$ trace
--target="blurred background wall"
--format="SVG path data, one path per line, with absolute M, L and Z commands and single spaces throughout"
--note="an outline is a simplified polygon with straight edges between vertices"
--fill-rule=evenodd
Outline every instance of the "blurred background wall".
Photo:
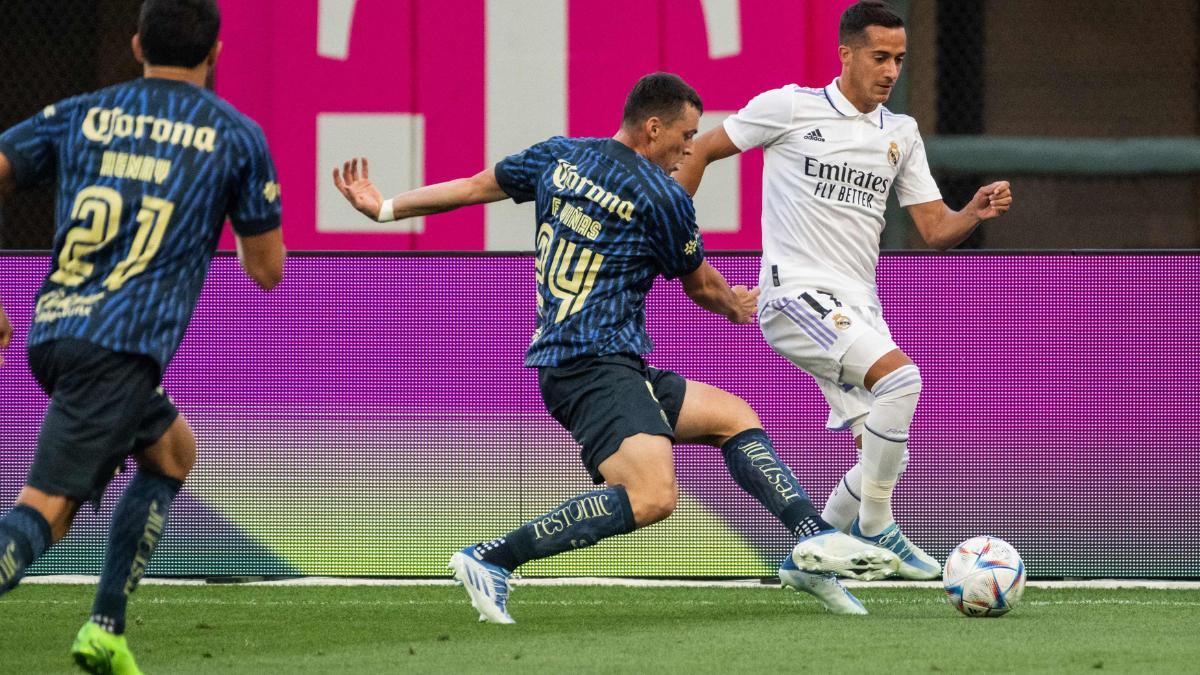
M 385 149 L 373 148 L 385 191 L 476 172 L 505 154 L 555 133 L 604 136 L 615 130 L 624 94 L 638 74 L 660 68 L 677 72 L 694 84 L 706 100 L 707 124 L 714 124 L 761 90 L 791 82 L 820 87 L 837 74 L 835 24 L 846 0 L 779 3 L 763 0 L 326 0 L 224 2 L 223 56 L 215 88 L 263 124 L 281 167 L 288 239 L 293 249 L 531 249 L 528 208 L 497 206 L 377 231 L 329 197 L 327 158 L 362 149 L 361 122 L 397 132 Z M 888 107 L 917 117 L 947 203 L 957 209 L 984 181 L 1012 179 L 1018 205 L 1007 217 L 983 226 L 963 247 L 1002 249 L 1189 248 L 1200 246 L 1200 3 L 1190 0 L 1137 3 L 1120 0 L 899 0 L 893 4 L 908 18 L 909 56 L 902 84 Z M 137 0 L 0 1 L 0 128 L 7 128 L 60 98 L 140 75 L 128 45 L 136 26 Z M 757 248 L 760 158 L 748 153 L 702 189 L 697 204 L 709 248 Z M 49 249 L 52 229 L 51 187 L 12 196 L 0 208 L 0 249 Z M 893 208 L 883 242 L 888 249 L 924 247 L 903 213 Z M 515 89 L 491 91 L 497 81 Z

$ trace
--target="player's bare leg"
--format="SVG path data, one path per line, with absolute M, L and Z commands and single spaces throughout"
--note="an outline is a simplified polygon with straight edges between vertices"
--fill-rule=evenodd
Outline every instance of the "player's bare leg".
M 106 551 L 106 555 L 90 620 L 79 630 L 71 654 L 81 668 L 94 673 L 140 673 L 124 638 L 126 608 L 129 596 L 137 587 L 165 527 L 170 506 L 194 464 L 196 453 L 195 437 L 185 419 L 178 415 L 159 440 L 134 455 L 139 468 L 123 493 L 114 511 Z
M 702 443 L 721 449 L 729 472 L 742 489 L 752 495 L 797 537 L 798 543 L 779 569 L 780 578 L 785 585 L 814 595 L 833 613 L 864 614 L 867 610 L 835 580 L 834 572 L 869 578 L 882 578 L 895 569 L 895 558 L 863 544 L 839 532 L 821 519 L 803 487 L 778 456 L 757 415 L 741 398 L 717 388 L 696 381 L 688 381 L 686 394 L 676 427 L 677 440 L 682 443 Z
M 52 544 L 65 537 L 79 508 L 79 501 L 64 496 L 52 495 L 26 484 L 22 489 L 12 510 L 0 520 L 0 596 L 15 587 L 23 576 L 26 569 L 36 561 Z

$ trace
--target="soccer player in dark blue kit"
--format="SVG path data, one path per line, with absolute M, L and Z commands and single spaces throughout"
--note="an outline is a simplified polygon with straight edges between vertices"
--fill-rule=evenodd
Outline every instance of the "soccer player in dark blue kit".
M 281 281 L 285 254 L 279 229 L 281 216 L 277 177 L 260 127 L 203 86 L 219 52 L 219 14 L 215 0 L 147 0 L 142 7 L 132 51 L 144 67 L 144 78 L 58 102 L 0 136 L 0 192 L 57 178 L 59 188 L 52 268 L 39 293 L 27 340 L 30 370 L 51 399 L 29 475 L 13 509 L 0 520 L 0 594 L 14 587 L 27 567 L 66 533 L 81 503 L 98 502 L 116 469 L 132 454 L 138 467 L 114 510 L 101 578 L 90 620 L 80 629 L 71 652 L 79 665 L 90 672 L 139 673 L 123 635 L 128 595 L 135 589 L 164 528 L 169 507 L 195 461 L 196 445 L 191 429 L 160 386 L 161 375 L 182 340 L 227 215 L 232 221 L 244 270 L 266 291 Z
M 785 583 L 817 596 L 831 612 L 861 614 L 867 612 L 828 572 L 869 579 L 886 577 L 898 563 L 892 554 L 842 535 L 821 519 L 803 488 L 775 452 L 757 416 L 740 397 L 647 365 L 642 356 L 653 347 L 645 329 L 644 300 L 656 277 L 680 278 L 687 295 L 699 306 L 741 324 L 752 320 L 758 291 L 730 285 L 706 260 L 690 196 L 669 174 L 690 151 L 703 106 L 697 93 L 677 76 L 659 72 L 640 79 L 628 97 L 620 130 L 613 138 L 550 138 L 471 177 L 417 189 L 385 200 L 369 179 L 366 158 L 352 160 L 333 172 L 334 184 L 362 214 L 385 221 L 448 211 L 458 207 L 507 199 L 536 202 L 538 325 L 524 363 L 539 370 L 539 386 L 548 411 L 582 445 L 581 457 L 594 481 L 608 486 L 569 500 L 502 537 L 454 553 L 449 564 L 484 621 L 513 623 L 506 608 L 511 572 L 522 563 L 584 546 L 663 520 L 675 509 L 677 494 L 671 443 L 701 443 L 720 448 L 734 480 L 770 510 L 800 540 L 779 572 Z

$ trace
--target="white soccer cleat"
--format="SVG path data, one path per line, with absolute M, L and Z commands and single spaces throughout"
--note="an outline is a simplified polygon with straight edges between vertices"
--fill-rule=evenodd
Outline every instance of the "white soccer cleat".
M 942 578 L 942 565 L 910 541 L 901 531 L 898 525 L 894 522 L 877 535 L 869 536 L 862 534 L 857 517 L 850 525 L 850 535 L 857 540 L 868 543 L 895 554 L 899 562 L 896 575 L 906 580 L 931 580 Z
M 506 607 L 508 596 L 511 590 L 510 581 L 512 573 L 498 566 L 477 559 L 474 555 L 474 547 L 470 546 L 452 555 L 447 568 L 453 570 L 453 577 L 464 586 L 468 593 L 472 605 L 479 613 L 479 620 L 501 624 L 514 624 L 515 620 L 508 614 Z
M 831 573 L 814 573 L 800 570 L 789 555 L 779 569 L 778 574 L 783 587 L 810 594 L 819 600 L 826 611 L 834 614 L 849 615 L 865 615 L 869 613 L 858 599 L 853 596 Z
M 834 530 L 829 530 L 800 540 L 793 549 L 791 557 L 799 570 L 809 572 L 825 572 L 844 577 L 867 581 L 882 579 L 894 574 L 898 569 L 899 561 L 894 553 Z

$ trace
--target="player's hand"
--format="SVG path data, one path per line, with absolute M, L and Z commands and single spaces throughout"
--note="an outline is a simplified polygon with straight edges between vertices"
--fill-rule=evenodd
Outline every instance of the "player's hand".
M 977 218 L 982 221 L 998 217 L 1010 209 L 1013 199 L 1010 183 L 1006 181 L 999 181 L 980 188 L 972 199 L 971 208 Z
M 752 322 L 757 309 L 757 304 L 760 291 L 757 287 L 750 289 L 742 285 L 738 285 L 731 288 L 736 300 L 735 309 L 727 316 L 731 322 L 737 324 L 744 324 Z
M 359 172 L 359 164 L 360 158 L 345 162 L 341 172 L 335 167 L 333 171 L 334 184 L 352 206 L 357 210 L 373 220 L 377 219 L 383 200 L 381 193 L 369 179 L 369 172 L 368 161 L 364 156 L 361 160 L 361 176 Z
M 8 347 L 13 333 L 12 326 L 5 312 L 3 306 L 0 306 L 0 351 Z M 2 353 L 0 356 L 0 365 L 3 365 L 4 362 Z

